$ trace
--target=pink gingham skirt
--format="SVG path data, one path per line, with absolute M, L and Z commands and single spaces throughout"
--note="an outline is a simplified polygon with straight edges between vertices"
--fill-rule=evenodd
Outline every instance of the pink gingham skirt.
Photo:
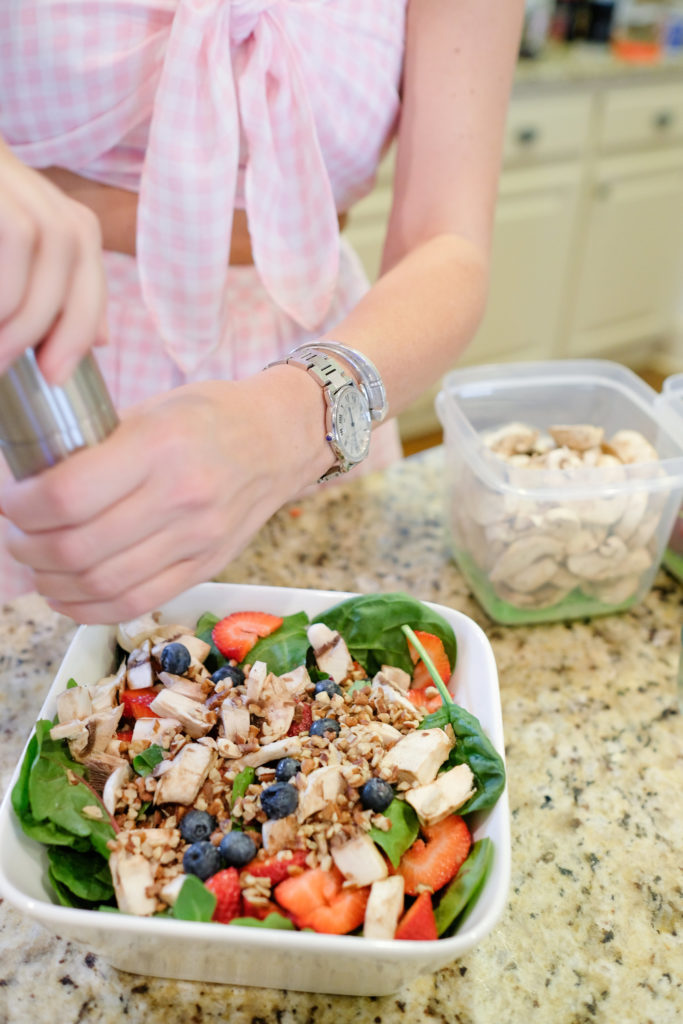
M 135 259 L 122 253 L 104 252 L 108 286 L 108 317 L 111 341 L 106 348 L 97 350 L 97 358 L 116 406 L 121 409 L 183 384 L 212 379 L 241 379 L 259 372 L 267 363 L 284 355 L 296 345 L 314 338 L 333 328 L 358 301 L 369 286 L 359 258 L 343 237 L 340 244 L 340 268 L 336 292 L 326 320 L 317 332 L 307 332 L 279 308 L 266 290 L 254 266 L 229 266 L 226 281 L 226 302 L 230 312 L 220 343 L 198 368 L 189 374 L 182 373 L 165 349 L 142 297 Z M 386 467 L 402 456 L 396 421 L 391 419 L 373 432 L 370 455 L 351 475 L 358 475 Z M 0 603 L 33 589 L 32 575 L 9 556 L 4 543 L 7 524 L 0 516 Z

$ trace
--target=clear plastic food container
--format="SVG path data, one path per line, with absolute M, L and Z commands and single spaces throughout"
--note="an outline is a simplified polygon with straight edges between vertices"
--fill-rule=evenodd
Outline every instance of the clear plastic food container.
M 681 505 L 672 530 L 663 558 L 663 563 L 670 573 L 683 582 L 683 505 Z M 666 402 L 679 418 L 679 436 L 683 438 L 683 373 L 678 373 L 666 379 L 663 386 L 663 395 Z
M 446 453 L 447 515 L 455 560 L 483 608 L 497 623 L 520 624 L 593 616 L 625 610 L 641 600 L 652 584 L 683 497 L 683 435 L 672 405 L 624 366 L 604 360 L 557 360 L 545 362 L 482 366 L 453 371 L 445 377 L 435 405 L 444 430 Z M 533 454 L 512 435 L 537 432 Z M 555 432 L 558 441 L 547 433 L 557 425 L 569 430 Z M 577 425 L 594 429 L 577 433 Z

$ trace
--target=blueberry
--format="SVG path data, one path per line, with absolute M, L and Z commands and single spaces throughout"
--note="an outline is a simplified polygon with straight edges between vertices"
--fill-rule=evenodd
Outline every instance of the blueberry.
M 339 736 L 340 728 L 339 724 L 335 719 L 329 718 L 322 718 L 312 723 L 309 732 L 309 736 L 323 736 L 328 732 L 332 732 L 335 736 Z
M 217 669 L 212 675 L 211 679 L 214 684 L 226 679 L 231 680 L 234 686 L 240 686 L 244 681 L 244 673 L 239 667 L 226 664 Z
M 183 856 L 183 868 L 185 873 L 197 875 L 201 880 L 205 880 L 218 872 L 222 868 L 223 864 L 220 852 L 211 842 L 204 841 L 194 843 L 188 847 Z
M 277 762 L 275 769 L 275 778 L 277 782 L 287 782 L 301 771 L 301 765 L 299 761 L 291 757 L 284 757 Z
M 166 645 L 161 652 L 160 659 L 162 670 L 169 673 L 182 676 L 186 673 L 190 666 L 191 662 L 191 656 L 189 651 L 186 646 L 178 642 L 173 642 Z
M 262 790 L 260 795 L 261 807 L 269 819 L 280 819 L 292 814 L 298 806 L 298 793 L 295 787 L 286 782 L 276 782 Z
M 383 779 L 373 777 L 360 788 L 360 796 L 363 807 L 377 813 L 382 812 L 389 806 L 394 797 L 394 791 L 391 785 Z
M 187 842 L 192 843 L 196 843 L 204 840 L 208 840 L 212 833 L 217 827 L 217 823 L 216 819 L 205 811 L 194 809 L 190 809 L 181 820 L 179 827 L 182 838 Z
M 255 857 L 257 848 L 253 840 L 247 833 L 235 830 L 228 833 L 222 839 L 218 848 L 224 864 L 228 867 L 241 868 Z
M 315 684 L 314 695 L 325 693 L 330 697 L 342 694 L 342 689 L 335 681 L 330 678 L 326 678 L 319 681 Z

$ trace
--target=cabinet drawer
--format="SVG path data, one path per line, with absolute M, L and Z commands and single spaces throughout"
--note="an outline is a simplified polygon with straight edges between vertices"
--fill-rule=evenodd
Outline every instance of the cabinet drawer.
M 629 148 L 660 146 L 683 141 L 683 82 L 674 85 L 660 86 L 643 86 L 631 88 L 607 90 L 603 100 L 599 131 L 599 146 L 604 151 Z
M 512 98 L 506 123 L 503 160 L 506 165 L 527 163 L 539 160 L 570 157 L 580 154 L 586 145 L 590 121 L 591 97 L 587 94 L 571 96 L 557 96 L 541 98 Z

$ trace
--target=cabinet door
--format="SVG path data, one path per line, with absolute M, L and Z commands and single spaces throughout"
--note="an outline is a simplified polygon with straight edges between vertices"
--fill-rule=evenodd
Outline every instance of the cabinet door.
M 501 179 L 495 222 L 490 287 L 486 313 L 477 333 L 458 361 L 458 365 L 503 361 L 551 358 L 556 352 L 563 311 L 562 301 L 573 241 L 579 195 L 580 169 L 577 163 L 533 169 L 506 170 Z M 434 409 L 434 399 L 439 387 L 438 383 L 409 407 L 399 420 L 402 437 L 407 439 L 439 430 L 439 424 Z
M 683 274 L 683 149 L 665 151 L 600 161 L 587 215 L 583 250 L 580 257 L 569 349 L 571 355 L 592 354 L 600 350 L 664 336 L 673 329 Z
M 562 300 L 568 269 L 578 204 L 580 173 L 579 164 L 569 164 L 528 170 L 506 171 L 502 176 L 495 221 L 490 288 L 486 314 L 474 339 L 463 354 L 461 363 L 478 363 L 498 360 L 549 358 L 555 354 L 562 317 Z

